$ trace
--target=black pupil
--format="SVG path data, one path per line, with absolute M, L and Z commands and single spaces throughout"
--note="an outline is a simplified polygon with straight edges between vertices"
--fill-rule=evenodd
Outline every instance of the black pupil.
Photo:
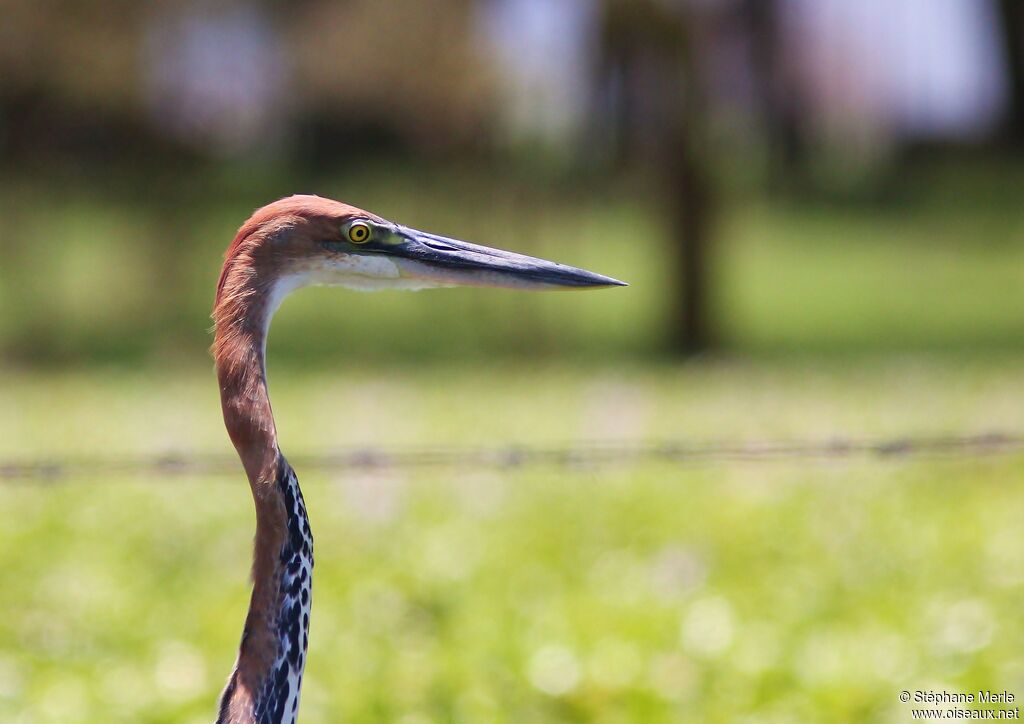
M 366 238 L 368 232 L 365 226 L 356 226 L 353 231 L 353 238 L 358 241 L 361 241 Z

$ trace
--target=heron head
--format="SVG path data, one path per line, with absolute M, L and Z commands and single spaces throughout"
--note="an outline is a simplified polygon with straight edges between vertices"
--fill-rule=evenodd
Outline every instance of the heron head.
M 218 300 L 239 282 L 263 283 L 278 297 L 305 285 L 338 285 L 358 290 L 409 289 L 455 286 L 474 286 L 545 290 L 624 286 L 623 282 L 577 268 L 511 252 L 494 249 L 409 228 L 346 204 L 315 196 L 291 196 L 259 209 L 242 227 L 228 251 L 218 290 Z

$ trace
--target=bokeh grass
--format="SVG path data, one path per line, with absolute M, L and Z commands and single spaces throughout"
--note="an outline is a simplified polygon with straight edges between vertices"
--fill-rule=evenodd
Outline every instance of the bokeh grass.
M 244 216 L 257 204 L 300 189 L 346 199 L 411 225 L 559 259 L 627 279 L 632 287 L 585 295 L 537 295 L 461 290 L 413 295 L 364 295 L 336 290 L 304 290 L 281 309 L 269 343 L 271 388 L 285 452 L 295 459 L 344 448 L 553 447 L 587 441 L 625 443 L 898 438 L 1024 431 L 1024 227 L 1018 208 L 1019 170 L 1010 165 L 906 178 L 890 204 L 782 203 L 733 195 L 722 206 L 712 265 L 713 310 L 723 354 L 677 364 L 660 357 L 672 283 L 672 249 L 651 194 L 523 180 L 490 184 L 477 173 L 376 169 L 298 186 L 278 170 L 246 181 L 198 178 L 185 189 L 75 180 L 65 186 L 6 178 L 0 184 L 6 227 L 0 277 L 0 358 L 7 362 L 0 374 L 0 461 L 97 458 L 110 461 L 175 454 L 229 455 L 208 356 L 208 311 L 220 253 Z M 652 462 L 494 470 L 464 467 L 335 472 L 299 469 L 316 536 L 315 606 L 302 718 L 312 722 L 701 722 L 907 721 L 899 690 L 1023 690 L 1024 460 L 1018 455 L 986 458 L 784 461 L 693 466 Z M 252 514 L 248 489 L 240 474 L 151 478 L 125 475 L 0 484 L 0 722 L 208 722 L 235 652 L 245 607 Z
M 315 604 L 303 708 L 304 721 L 503 722 L 908 721 L 910 711 L 896 699 L 901 689 L 1024 690 L 1024 628 L 1020 621 L 1024 575 L 1024 458 L 801 461 L 688 465 L 620 463 L 596 468 L 420 469 L 332 472 L 299 470 L 316 537 Z M 221 477 L 74 479 L 48 484 L 6 482 L 0 493 L 0 722 L 207 722 L 233 658 L 245 606 L 252 511 L 242 474 Z M 554 443 L 585 439 L 817 439 L 1024 429 L 1024 388 L 1017 359 L 963 361 L 908 358 L 864 364 L 710 363 L 581 371 L 566 366 L 372 370 L 350 366 L 310 375 L 271 368 L 272 390 L 286 452 L 297 455 L 356 444 L 382 447 Z M 210 373 L 151 370 L 135 373 L 15 374 L 0 387 L 0 455 L 9 460 L 44 454 L 122 456 L 177 451 L 228 452 Z

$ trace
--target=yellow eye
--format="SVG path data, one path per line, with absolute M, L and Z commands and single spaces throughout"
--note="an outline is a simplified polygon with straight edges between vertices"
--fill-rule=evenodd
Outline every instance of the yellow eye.
M 348 234 L 349 239 L 352 243 L 359 244 L 365 243 L 370 239 L 371 233 L 370 227 L 366 223 L 358 222 L 353 224 L 349 227 Z

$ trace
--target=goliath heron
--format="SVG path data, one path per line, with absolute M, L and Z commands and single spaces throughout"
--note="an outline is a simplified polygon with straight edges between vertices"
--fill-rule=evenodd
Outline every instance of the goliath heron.
M 574 289 L 624 285 L 615 279 L 527 256 L 484 247 L 411 229 L 342 203 L 315 196 L 291 196 L 258 209 L 240 229 L 228 249 L 216 291 L 214 353 L 225 425 L 249 479 L 256 511 L 252 593 L 237 660 L 220 701 L 218 722 L 235 724 L 295 722 L 307 649 L 313 561 L 311 531 L 296 475 L 280 451 L 265 377 L 265 342 L 272 314 L 287 294 L 305 285 L 339 285 L 361 290 L 400 289 L 466 285 L 528 289 Z

